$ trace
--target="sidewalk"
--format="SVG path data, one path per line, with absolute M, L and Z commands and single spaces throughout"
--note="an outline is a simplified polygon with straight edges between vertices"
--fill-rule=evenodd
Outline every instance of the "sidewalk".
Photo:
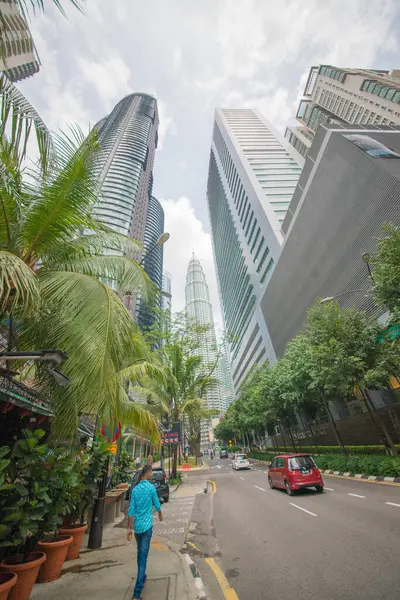
M 83 548 L 79 560 L 65 562 L 61 577 L 57 581 L 46 584 L 36 584 L 31 596 L 32 600 L 107 600 L 131 600 L 136 576 L 136 541 L 129 543 L 126 539 L 125 517 L 123 515 L 118 522 L 105 526 L 103 536 L 103 548 L 94 551 Z M 180 546 L 155 535 L 152 541 L 148 564 L 148 580 L 143 595 L 144 600 L 195 600 L 197 596 L 193 577 L 187 562 L 179 552 Z M 157 516 L 153 523 L 157 524 Z

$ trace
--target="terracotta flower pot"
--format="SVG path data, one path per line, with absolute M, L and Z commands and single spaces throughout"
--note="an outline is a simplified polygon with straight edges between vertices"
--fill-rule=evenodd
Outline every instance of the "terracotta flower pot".
M 7 600 L 9 593 L 11 589 L 16 583 L 18 578 L 17 574 L 10 572 L 9 573 L 5 572 L 0 574 L 0 600 Z
M 17 574 L 18 578 L 16 583 L 11 589 L 7 600 L 28 600 L 37 577 L 40 567 L 46 560 L 46 555 L 42 552 L 33 552 L 28 556 L 28 560 L 22 563 L 23 557 L 22 555 L 10 557 L 4 560 L 0 566 L 2 572 L 12 572 Z
M 68 547 L 66 559 L 67 561 L 77 559 L 82 545 L 84 535 L 88 527 L 88 524 L 79 524 L 74 526 L 68 527 L 64 527 L 60 528 L 60 535 L 70 535 L 73 537 L 73 541 Z
M 62 567 L 66 557 L 69 545 L 74 541 L 71 535 L 64 535 L 62 536 L 58 536 L 56 541 L 51 541 L 47 539 L 38 542 L 38 548 L 46 554 L 47 558 L 46 562 L 41 566 L 37 580 L 38 583 L 50 582 L 56 580 L 60 575 Z

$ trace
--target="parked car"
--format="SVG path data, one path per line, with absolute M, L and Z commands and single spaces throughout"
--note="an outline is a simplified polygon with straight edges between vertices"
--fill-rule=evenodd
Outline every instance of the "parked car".
M 161 468 L 153 468 L 152 479 L 151 481 L 155 486 L 160 501 L 167 503 L 169 500 L 169 492 L 170 494 L 169 485 L 165 470 Z M 131 490 L 138 484 L 141 470 L 134 473 L 130 487 L 129 498 Z
M 220 451 L 220 456 L 219 454 L 220 459 L 225 458 L 229 458 L 229 455 L 228 450 L 224 449 Z
M 234 455 L 232 459 L 232 467 L 234 470 L 245 469 L 250 469 L 250 463 L 246 454 L 234 454 Z
M 307 454 L 278 455 L 272 462 L 268 471 L 268 481 L 271 488 L 280 488 L 285 489 L 289 496 L 293 495 L 295 491 L 305 488 L 314 487 L 318 493 L 322 493 L 324 489 L 324 484 L 322 476 L 311 455 Z

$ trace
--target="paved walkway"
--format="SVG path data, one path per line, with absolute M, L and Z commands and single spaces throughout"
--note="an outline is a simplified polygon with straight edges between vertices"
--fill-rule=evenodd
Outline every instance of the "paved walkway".
M 120 521 L 112 525 L 105 526 L 103 538 L 103 547 L 95 551 L 84 549 L 79 559 L 65 563 L 61 576 L 56 582 L 35 585 L 31 598 L 35 600 L 111 600 L 131 600 L 133 593 L 133 588 L 136 575 L 136 542 L 129 543 L 126 539 L 126 529 L 123 516 Z M 167 520 L 158 525 L 155 517 L 155 532 L 152 542 L 148 565 L 148 580 L 143 596 L 144 600 L 194 600 L 197 596 L 193 578 L 187 563 L 179 552 L 181 543 L 185 536 L 191 510 L 189 503 L 194 495 L 193 486 L 189 485 L 186 496 L 185 486 L 181 486 L 169 503 L 163 509 Z

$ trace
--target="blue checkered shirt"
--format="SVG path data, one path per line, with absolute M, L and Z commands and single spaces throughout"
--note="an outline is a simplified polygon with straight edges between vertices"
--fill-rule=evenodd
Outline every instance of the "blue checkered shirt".
M 143 533 L 148 530 L 153 526 L 153 505 L 158 513 L 161 509 L 161 505 L 154 485 L 148 481 L 144 480 L 139 482 L 132 491 L 128 514 L 129 517 L 134 517 L 134 529 L 135 533 Z

